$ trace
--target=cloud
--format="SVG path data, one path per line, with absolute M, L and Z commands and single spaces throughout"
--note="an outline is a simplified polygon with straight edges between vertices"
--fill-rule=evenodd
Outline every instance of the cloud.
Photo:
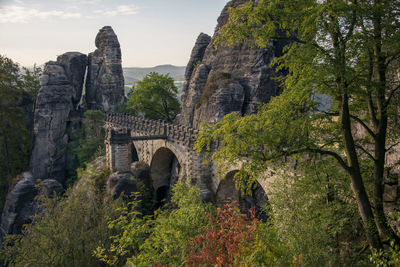
M 137 14 L 140 8 L 133 4 L 130 5 L 120 5 L 113 9 L 109 10 L 95 10 L 94 13 L 106 16 L 110 16 L 127 15 Z
M 56 10 L 52 10 L 46 11 L 33 8 L 26 7 L 14 5 L 5 6 L 0 8 L 0 23 L 26 23 L 33 20 L 44 20 L 52 18 L 70 19 L 75 18 L 80 18 L 82 14 L 78 13 L 68 12 Z
M 99 0 L 87 0 L 83 2 L 87 4 L 93 4 L 91 5 L 96 4 L 97 4 L 101 1 Z

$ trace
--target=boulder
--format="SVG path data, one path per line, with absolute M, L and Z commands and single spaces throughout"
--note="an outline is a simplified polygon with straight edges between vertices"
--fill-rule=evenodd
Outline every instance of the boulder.
M 125 173 L 115 172 L 108 177 L 107 182 L 107 193 L 111 195 L 114 199 L 118 198 L 123 192 L 124 194 L 125 199 L 130 199 L 131 193 L 139 191 L 138 190 L 137 180 L 133 177 L 131 173 Z
M 44 192 L 45 193 L 47 197 L 51 197 L 55 195 L 53 194 L 60 195 L 64 192 L 64 187 L 57 181 L 53 179 L 47 179 L 41 182 L 41 186 L 43 186 Z
M 152 186 L 151 180 L 150 177 L 150 168 L 146 163 L 137 161 L 132 163 L 131 162 L 130 170 L 134 177 L 141 181 L 149 188 L 153 187 Z
M 2 236 L 9 234 L 16 234 L 21 233 L 23 223 L 26 224 L 31 222 L 30 217 L 36 212 L 37 208 L 34 199 L 38 192 L 31 174 L 27 172 L 28 173 L 23 173 L 23 179 L 18 182 L 12 190 L 7 196 L 3 210 L 1 221 L 1 232 Z
M 89 109 L 97 109 L 106 112 L 115 112 L 120 105 L 125 101 L 124 90 L 124 80 L 121 61 L 121 51 L 119 41 L 113 30 L 110 26 L 104 26 L 99 32 L 96 37 L 95 43 L 97 48 L 95 51 L 89 54 L 89 60 L 86 84 L 86 91 L 85 100 L 86 104 Z

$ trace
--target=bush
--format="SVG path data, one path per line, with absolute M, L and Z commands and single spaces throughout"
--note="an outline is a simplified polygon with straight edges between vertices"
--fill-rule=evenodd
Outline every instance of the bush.
M 253 242 L 255 238 L 255 232 L 258 226 L 259 222 L 255 217 L 255 212 L 251 211 L 251 218 L 248 219 L 246 215 L 240 212 L 237 202 L 227 201 L 223 208 L 218 208 L 216 216 L 209 216 L 209 224 L 201 229 L 201 233 L 195 236 L 189 244 L 188 249 L 188 257 L 186 263 L 190 266 L 194 266 L 207 264 L 217 266 L 235 266 L 239 264 L 241 252 Z
M 25 225 L 21 235 L 8 236 L 4 244 L 5 250 L 6 262 L 11 266 L 102 266 L 103 264 L 93 255 L 93 251 L 97 246 L 110 244 L 110 236 L 116 234 L 107 226 L 107 218 L 116 218 L 119 214 L 118 208 L 124 204 L 119 200 L 106 199 L 100 194 L 96 184 L 105 177 L 107 171 L 89 164 L 88 168 L 80 174 L 79 184 L 73 188 L 69 189 L 63 197 L 48 198 L 44 193 L 39 196 L 40 205 L 42 213 L 33 217 L 33 224 Z
M 195 186 L 191 186 L 181 183 L 177 183 L 172 190 L 173 193 L 171 206 L 162 210 L 158 210 L 154 216 L 148 216 L 142 217 L 141 213 L 137 211 L 138 204 L 137 201 L 132 202 L 130 211 L 124 209 L 123 215 L 116 220 L 110 222 L 109 227 L 120 232 L 119 234 L 113 237 L 113 244 L 108 247 L 103 246 L 96 249 L 95 255 L 110 265 L 122 262 L 127 261 L 128 266 L 151 266 L 155 265 L 170 266 L 178 266 L 186 263 L 186 252 L 191 238 L 200 233 L 200 229 L 206 225 L 208 221 L 208 214 L 212 213 L 213 208 L 210 204 L 206 204 L 202 202 L 199 189 Z

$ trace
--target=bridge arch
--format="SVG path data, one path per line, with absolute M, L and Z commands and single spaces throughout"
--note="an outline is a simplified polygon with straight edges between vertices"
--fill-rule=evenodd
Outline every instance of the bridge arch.
M 216 204 L 222 204 L 229 198 L 233 200 L 238 202 L 239 206 L 242 211 L 247 211 L 254 207 L 257 217 L 263 221 L 267 220 L 267 215 L 263 209 L 263 205 L 264 206 L 268 200 L 267 194 L 261 185 L 257 180 L 255 186 L 252 190 L 252 194 L 244 196 L 236 189 L 235 185 L 234 176 L 239 170 L 232 170 L 227 173 L 223 179 L 219 181 L 216 192 Z
M 138 152 L 134 143 L 135 142 L 131 142 L 130 145 L 130 154 L 131 162 L 141 161 L 140 160 L 138 153 Z
M 153 188 L 155 192 L 156 204 L 157 206 L 161 206 L 164 201 L 169 201 L 170 196 L 170 192 L 171 186 L 177 182 L 182 172 L 182 166 L 176 154 L 170 149 L 166 147 L 161 147 L 156 150 L 152 158 L 150 166 L 150 175 L 152 182 Z

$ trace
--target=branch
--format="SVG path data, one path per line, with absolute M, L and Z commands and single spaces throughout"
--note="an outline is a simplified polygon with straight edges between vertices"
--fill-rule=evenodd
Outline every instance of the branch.
M 361 119 L 354 115 L 351 115 L 349 116 L 363 126 L 364 129 L 375 139 L 376 139 L 376 135 Z M 327 115 L 332 116 L 338 116 L 341 115 L 337 112 L 330 112 L 320 111 Z
M 290 37 L 282 36 L 278 36 L 280 35 L 270 37 L 270 39 L 275 40 L 284 40 L 293 41 L 302 44 L 307 44 L 307 41 L 302 40 L 295 36 L 296 35 L 291 34 Z M 318 50 L 332 61 L 333 61 L 332 56 L 322 47 L 315 42 L 312 42 L 308 44 L 310 44 Z
M 356 148 L 357 148 L 361 150 L 374 161 L 376 161 L 376 159 L 363 147 L 361 145 L 355 144 Z
M 376 114 L 373 102 L 372 97 L 371 91 L 367 89 L 367 94 L 368 96 L 367 100 L 369 113 L 370 113 L 371 119 L 375 128 L 377 128 L 379 123 L 376 117 Z M 372 81 L 372 78 L 374 74 L 373 55 L 370 53 L 372 53 L 371 50 L 368 54 L 369 60 L 369 66 L 368 73 L 369 83 L 373 82 Z
M 385 102 L 384 106 L 387 107 L 389 106 L 387 105 L 389 105 L 392 98 L 396 92 L 400 89 L 400 85 L 397 86 L 397 87 L 390 91 L 390 93 L 386 101 Z
M 340 155 L 332 151 L 320 149 L 321 148 L 303 148 L 305 149 L 296 150 L 288 152 L 283 152 L 284 155 L 288 156 L 298 154 L 303 152 L 307 152 L 307 151 L 315 153 L 322 155 L 326 155 L 334 157 L 338 162 L 344 170 L 349 171 L 350 169 L 349 167 Z
M 349 166 L 348 166 L 340 155 L 332 151 L 325 150 L 319 149 L 306 148 L 308 149 L 306 150 L 319 154 L 324 155 L 328 155 L 334 157 L 342 167 L 344 170 L 348 171 L 350 170 Z
M 356 11 L 356 9 L 353 9 L 352 16 L 352 20 L 350 25 L 349 30 L 344 39 L 344 42 L 347 42 L 350 37 L 353 33 L 357 20 Z M 355 6 L 357 3 L 357 1 L 355 1 Z
M 391 145 L 389 148 L 385 149 L 385 152 L 388 152 L 389 151 L 394 147 L 400 144 L 400 141 L 396 143 Z

